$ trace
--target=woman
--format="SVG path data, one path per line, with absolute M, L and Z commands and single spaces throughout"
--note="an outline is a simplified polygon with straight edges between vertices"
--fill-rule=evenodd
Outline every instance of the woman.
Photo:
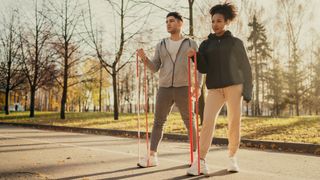
M 206 82 L 208 93 L 204 110 L 204 120 L 200 135 L 200 174 L 208 174 L 208 170 L 205 159 L 212 141 L 216 120 L 222 107 L 226 103 L 227 107 L 228 125 L 228 146 L 230 165 L 227 170 L 230 172 L 239 172 L 239 167 L 236 158 L 236 153 L 239 148 L 240 142 L 240 125 L 241 119 L 242 97 L 247 102 L 251 101 L 252 85 L 252 72 L 244 46 L 241 40 L 233 36 L 230 31 L 226 30 L 227 25 L 235 19 L 236 15 L 236 10 L 235 6 L 229 3 L 215 5 L 210 11 L 212 22 L 212 28 L 214 33 L 209 34 L 208 39 L 202 42 L 197 53 L 194 49 L 189 49 L 187 53 L 188 57 L 192 57 L 196 53 L 198 62 L 197 67 L 200 72 L 207 75 Z M 192 175 L 198 175 L 197 164 L 196 160 L 187 171 L 187 174 Z

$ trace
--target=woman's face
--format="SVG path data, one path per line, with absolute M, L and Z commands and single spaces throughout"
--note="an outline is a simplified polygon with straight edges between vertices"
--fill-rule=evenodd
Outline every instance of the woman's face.
M 225 30 L 225 26 L 229 24 L 229 22 L 225 20 L 224 16 L 221 14 L 217 13 L 212 16 L 212 28 L 214 32 L 218 36 L 220 36 L 224 34 Z

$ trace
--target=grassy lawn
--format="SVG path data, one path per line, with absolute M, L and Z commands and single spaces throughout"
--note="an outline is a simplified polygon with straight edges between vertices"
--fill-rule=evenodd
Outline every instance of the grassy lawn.
M 243 117 L 242 124 L 242 137 L 247 139 L 270 140 L 289 142 L 303 142 L 307 143 L 320 144 L 320 116 L 303 116 L 301 117 L 280 118 L 260 117 Z M 113 120 L 113 114 L 109 113 L 88 112 L 86 113 L 66 113 L 67 120 L 59 120 L 59 113 L 47 112 L 36 112 L 36 118 L 28 118 L 29 112 L 18 112 L 16 113 L 12 113 L 8 116 L 4 115 L 4 113 L 0 113 L 0 121 L 3 122 L 30 123 L 63 126 L 94 128 L 108 129 L 129 130 L 137 130 L 137 116 L 132 114 L 120 114 L 120 120 L 116 121 Z M 171 133 L 186 134 L 186 130 L 178 113 L 172 113 L 169 117 L 164 130 L 165 133 Z M 227 137 L 227 121 L 226 117 L 220 116 L 217 122 L 216 127 L 215 137 Z M 149 114 L 149 129 L 152 130 L 153 120 L 153 114 Z M 140 119 L 142 130 L 145 130 L 145 120 L 142 114 Z

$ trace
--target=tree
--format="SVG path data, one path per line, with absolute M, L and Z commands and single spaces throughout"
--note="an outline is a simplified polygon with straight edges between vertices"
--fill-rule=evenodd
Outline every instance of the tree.
M 271 108 L 273 117 L 274 116 L 279 116 L 281 115 L 281 111 L 285 108 L 285 104 L 284 87 L 284 71 L 280 64 L 279 60 L 275 58 L 273 59 L 272 60 L 272 66 L 268 68 L 268 70 L 266 74 L 266 78 L 269 92 L 268 91 L 267 99 L 272 101 L 272 106 Z
M 124 76 L 119 78 L 119 104 L 122 104 L 120 111 L 123 113 L 126 105 L 129 104 L 129 108 L 128 110 L 131 114 L 132 112 L 132 106 L 134 91 L 132 91 L 133 82 L 132 81 L 134 78 L 136 74 L 137 73 L 133 71 L 135 70 L 134 64 L 129 64 L 126 69 L 123 70 L 127 72 L 126 73 L 122 75 Z
M 306 77 L 301 65 L 302 60 L 299 51 L 298 47 L 299 39 L 300 34 L 303 23 L 303 6 L 296 1 L 292 0 L 280 0 L 281 7 L 285 15 L 285 19 L 287 32 L 288 48 L 288 67 L 286 75 L 287 83 L 288 87 L 288 91 L 287 95 L 291 106 L 295 106 L 295 113 L 298 117 L 300 114 L 300 107 L 301 99 L 304 93 L 307 92 L 308 88 L 304 86 L 303 82 Z M 290 107 L 291 111 L 294 110 Z
M 194 0 L 188 0 L 189 10 L 189 36 L 193 38 L 194 34 L 194 30 L 193 19 L 193 8 Z
M 83 39 L 79 38 L 81 34 L 76 30 L 79 26 L 82 15 L 80 10 L 80 6 L 78 1 L 72 0 L 64 0 L 61 5 L 55 4 L 54 0 L 50 0 L 48 10 L 49 15 L 48 18 L 55 26 L 54 30 L 55 32 L 55 39 L 53 43 L 54 47 L 57 50 L 58 58 L 62 60 L 59 63 L 61 72 L 62 80 L 58 78 L 57 79 L 58 84 L 62 87 L 62 91 L 60 115 L 60 119 L 65 119 L 65 114 L 66 106 L 68 95 L 68 88 L 75 85 L 81 82 L 77 79 L 82 76 L 82 74 L 78 74 L 74 67 L 79 64 L 81 60 L 80 51 L 80 43 Z M 73 72 L 75 74 L 70 74 Z
M 247 40 L 251 43 L 248 48 L 249 51 L 253 51 L 253 56 L 249 57 L 252 62 L 254 71 L 255 79 L 254 77 L 255 86 L 254 115 L 261 115 L 260 102 L 260 82 L 263 78 L 263 73 L 262 69 L 265 64 L 266 66 L 266 60 L 268 57 L 272 57 L 270 55 L 271 48 L 270 50 L 269 44 L 267 41 L 266 31 L 264 27 L 265 26 L 260 23 L 259 23 L 256 17 L 256 15 L 254 15 L 252 21 L 248 25 L 252 30 Z
M 135 53 L 129 55 L 128 60 L 124 62 L 121 62 L 122 57 L 124 52 L 124 48 L 126 47 L 128 42 L 141 32 L 150 11 L 145 11 L 148 13 L 145 15 L 137 16 L 137 14 L 141 13 L 141 9 L 145 9 L 145 7 L 137 7 L 137 3 L 133 2 L 121 0 L 120 2 L 110 0 L 106 0 L 112 8 L 114 13 L 115 13 L 119 22 L 119 34 L 115 34 L 116 40 L 115 44 L 116 46 L 115 50 L 115 54 L 108 52 L 104 46 L 103 48 L 103 43 L 98 31 L 94 28 L 93 23 L 93 15 L 91 9 L 90 1 L 88 1 L 89 11 L 89 25 L 86 27 L 90 40 L 89 44 L 94 50 L 104 69 L 110 74 L 112 78 L 113 96 L 114 116 L 114 120 L 119 120 L 119 105 L 118 84 L 117 86 L 118 78 L 118 74 L 128 63 Z M 140 28 L 136 28 L 135 32 L 129 32 L 128 28 L 131 27 L 142 19 L 143 21 Z M 110 56 L 114 58 L 110 61 Z M 134 18 L 129 19 L 130 16 Z
M 51 49 L 48 42 L 52 36 L 50 31 L 53 25 L 42 15 L 45 11 L 43 5 L 41 10 L 38 9 L 38 0 L 35 1 L 34 18 L 34 23 L 29 25 L 26 23 L 25 27 L 27 27 L 26 33 L 21 30 L 20 34 L 20 38 L 22 53 L 23 71 L 29 85 L 30 91 L 30 117 L 34 117 L 35 105 L 35 95 L 37 90 L 48 83 L 52 82 L 52 81 L 56 75 L 55 65 L 53 64 L 53 60 L 52 58 L 54 53 Z
M 5 89 L 5 114 L 8 115 L 10 110 L 9 111 L 10 103 L 9 101 L 10 97 L 10 91 L 15 89 L 25 81 L 25 77 L 23 75 L 21 71 L 21 59 L 20 55 L 21 49 L 19 41 L 19 37 L 17 32 L 18 26 L 19 28 L 18 11 L 16 10 L 12 10 L 9 20 L 5 18 L 3 20 L 3 29 L 1 30 L 0 39 L 1 44 L 0 48 L 2 53 L 0 58 L 1 64 L 0 64 L 2 79 L 1 84 L 1 88 Z
M 316 115 L 319 115 L 320 111 L 320 47 L 318 47 L 314 53 L 315 55 L 315 61 L 312 68 L 313 68 L 313 72 L 314 72 L 312 81 L 312 85 L 314 88 L 312 94 L 313 104 L 312 104 L 315 110 Z

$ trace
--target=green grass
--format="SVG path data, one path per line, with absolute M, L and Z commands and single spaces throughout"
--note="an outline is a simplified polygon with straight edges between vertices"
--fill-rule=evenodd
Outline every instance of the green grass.
M 241 126 L 242 128 L 241 133 L 243 138 L 249 139 L 282 141 L 287 142 L 300 142 L 316 144 L 320 144 L 320 116 L 302 116 L 300 117 L 279 118 L 261 117 L 243 117 Z M 67 113 L 66 115 L 67 119 L 63 120 L 59 119 L 59 113 L 47 112 L 36 112 L 36 118 L 28 118 L 28 112 L 19 112 L 13 113 L 7 116 L 0 112 L 0 122 L 26 123 L 43 124 L 61 126 L 81 127 L 92 128 L 110 129 L 125 130 L 137 130 L 137 115 L 131 114 L 121 114 L 118 121 L 113 121 L 113 114 L 109 113 L 88 112 L 86 113 Z M 179 114 L 177 113 L 172 113 L 168 118 L 164 130 L 165 133 L 186 134 L 186 130 Z M 227 137 L 227 121 L 226 117 L 220 116 L 218 119 L 216 126 L 215 137 Z M 140 119 L 141 126 L 141 130 L 145 131 L 145 121 L 143 113 Z M 149 114 L 149 130 L 151 131 L 153 123 L 153 114 Z

